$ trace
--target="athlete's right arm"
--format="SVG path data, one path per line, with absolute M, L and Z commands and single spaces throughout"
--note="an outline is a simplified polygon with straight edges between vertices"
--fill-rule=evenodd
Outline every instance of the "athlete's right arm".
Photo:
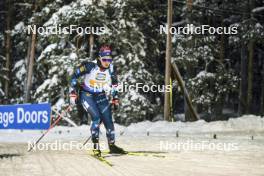
M 86 75 L 84 74 L 89 74 L 94 67 L 96 66 L 95 63 L 91 62 L 86 62 L 84 63 L 83 63 L 75 69 L 75 70 L 72 76 L 71 77 L 71 82 L 70 80 L 71 87 L 71 91 L 77 90 L 76 89 L 76 87 L 78 82 L 78 78 L 81 76 Z

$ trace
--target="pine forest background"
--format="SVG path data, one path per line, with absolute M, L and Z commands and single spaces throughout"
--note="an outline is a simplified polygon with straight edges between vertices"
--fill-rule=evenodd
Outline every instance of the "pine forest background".
M 114 64 L 117 68 L 119 82 L 126 82 L 133 85 L 138 82 L 150 85 L 164 85 L 165 63 L 166 34 L 160 34 L 160 25 L 165 25 L 167 18 L 167 2 L 160 0 L 41 0 L 0 0 L 0 104 L 11 104 L 27 102 L 35 103 L 40 102 L 49 102 L 54 106 L 68 103 L 69 79 L 75 67 L 83 61 L 94 59 L 101 44 L 107 43 L 113 48 Z M 173 26 L 177 27 L 192 23 L 196 26 L 204 25 L 229 27 L 234 26 L 238 27 L 238 35 L 173 35 L 172 60 L 178 66 L 193 103 L 201 118 L 207 121 L 222 120 L 246 114 L 264 115 L 264 0 L 192 0 L 189 7 L 184 0 L 173 0 Z M 116 122 L 124 124 L 146 120 L 156 120 L 162 118 L 164 93 L 149 93 L 132 91 L 120 94 L 121 105 L 119 109 L 114 115 Z M 91 27 L 106 26 L 110 32 L 104 35 L 39 35 L 35 36 L 29 35 L 24 31 L 26 27 L 33 24 L 40 26 L 51 26 L 60 24 L 64 26 L 75 25 L 85 27 Z M 173 113 L 175 120 L 183 120 L 188 121 L 188 116 L 184 120 L 180 114 L 187 114 L 186 104 L 177 82 L 173 79 Z M 74 110 L 72 116 L 78 124 L 80 120 Z M 32 42 L 35 42 L 35 50 L 32 56 Z M 27 79 L 32 79 L 32 85 L 27 83 Z

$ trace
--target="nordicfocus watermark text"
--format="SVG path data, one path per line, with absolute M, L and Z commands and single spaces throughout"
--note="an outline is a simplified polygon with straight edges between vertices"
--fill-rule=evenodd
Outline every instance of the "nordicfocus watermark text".
M 56 35 L 67 34 L 71 34 L 75 33 L 80 34 L 89 34 L 102 35 L 107 33 L 107 28 L 103 26 L 101 27 L 82 27 L 75 25 L 63 26 L 62 27 L 60 23 L 59 25 L 51 26 L 44 26 L 28 25 L 27 28 L 27 34 L 32 34 L 30 33 L 42 35 L 52 34 Z
M 47 150 L 56 151 L 63 151 L 80 150 L 89 150 L 93 149 L 93 143 L 88 143 L 84 145 L 81 143 L 77 141 L 70 141 L 64 142 L 60 140 L 56 140 L 52 142 L 48 142 L 42 143 L 42 142 L 35 144 L 37 143 L 32 142 L 28 142 L 28 146 L 27 144 L 28 149 L 28 151 L 31 147 L 33 151 L 49 151 Z M 102 150 L 106 150 L 108 145 L 106 143 L 102 142 L 100 144 L 100 149 Z
M 112 87 L 107 84 L 101 85 L 103 84 L 98 83 L 94 83 L 93 88 L 92 88 L 94 92 L 99 91 L 97 90 L 101 91 L 110 92 L 114 89 L 119 92 L 133 92 L 131 91 L 140 92 L 154 92 L 152 93 L 161 92 L 170 92 L 172 88 L 172 85 L 157 85 L 153 84 L 151 85 L 147 85 L 143 83 L 130 84 L 126 82 L 122 82 L 115 87 Z
M 188 140 L 186 141 L 180 141 L 174 142 L 164 141 L 160 141 L 160 151 L 234 151 L 239 149 L 237 143 L 230 143 L 218 142 L 206 141 L 208 140 L 203 141 L 199 141 L 197 142 L 192 140 Z
M 125 82 L 126 83 L 121 82 L 123 83 L 119 84 L 117 88 L 119 92 L 128 92 L 132 90 L 135 90 L 137 92 L 170 92 L 171 90 L 171 85 L 154 85 L 156 84 L 151 85 L 147 85 L 143 83 L 139 83 L 133 84 L 132 85 Z
M 160 34 L 166 33 L 164 34 L 166 34 L 169 32 L 174 35 L 179 35 L 181 34 L 186 35 L 190 35 L 195 34 L 200 35 L 208 34 L 212 35 L 217 34 L 233 35 L 238 34 L 238 29 L 236 26 L 226 27 L 214 27 L 207 25 L 195 26 L 192 24 L 187 24 L 186 26 L 182 27 L 183 26 L 175 27 L 171 27 L 169 30 L 167 25 L 160 25 Z

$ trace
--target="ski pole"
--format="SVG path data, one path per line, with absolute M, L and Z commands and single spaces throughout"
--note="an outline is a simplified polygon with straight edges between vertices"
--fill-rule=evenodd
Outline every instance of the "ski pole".
M 83 146 L 85 146 L 91 138 L 91 134 L 88 139 L 83 143 Z
M 63 119 L 73 126 L 73 127 L 77 127 L 77 125 L 71 120 L 67 117 L 58 112 L 57 110 L 53 109 L 53 110 L 56 114 L 61 116 L 62 118 Z
M 46 132 L 41 135 L 35 143 L 33 143 L 33 144 L 28 151 L 29 153 L 40 141 L 53 127 L 62 119 L 62 115 L 60 114 L 54 122 L 48 129 Z M 66 113 L 71 109 L 71 105 L 70 104 L 64 112 L 65 113 Z

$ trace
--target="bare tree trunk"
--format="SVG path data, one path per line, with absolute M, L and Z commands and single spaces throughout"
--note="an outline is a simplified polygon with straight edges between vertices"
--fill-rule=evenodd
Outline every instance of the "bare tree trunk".
M 25 102 L 28 102 L 30 98 L 30 93 L 32 85 L 33 69 L 34 64 L 35 52 L 36 35 L 34 32 L 32 35 L 31 45 L 31 49 L 29 62 L 28 67 L 28 73 L 27 78 L 26 87 Z
M 241 78 L 240 82 L 239 99 L 239 106 L 238 111 L 239 115 L 245 114 L 247 107 L 247 68 L 247 52 L 246 47 L 243 43 L 242 45 L 241 48 L 241 61 L 240 74 Z
M 79 55 L 79 51 L 81 47 L 82 40 L 82 36 L 80 35 L 79 34 L 76 38 L 76 51 L 77 55 Z
M 225 55 L 225 44 L 224 46 L 225 35 L 223 34 L 221 34 L 220 49 L 220 62 L 223 63 Z M 223 14 L 221 17 L 221 27 L 224 27 L 224 23 Z
M 185 96 L 186 95 L 182 95 L 184 96 L 184 113 L 185 121 L 193 121 L 191 120 L 192 118 L 192 114 L 190 112 L 188 105 L 187 100 Z
M 251 113 L 252 102 L 253 85 L 253 65 L 254 59 L 253 61 L 254 55 L 254 43 L 253 39 L 251 39 L 249 45 L 249 53 L 248 70 L 248 82 L 247 103 L 247 111 L 245 112 L 250 113 Z
M 192 8 L 193 0 L 186 0 L 187 4 L 188 11 L 192 11 Z
M 170 31 L 170 29 L 172 25 L 172 0 L 168 0 L 168 4 L 167 21 L 167 29 L 168 29 L 166 45 L 166 58 L 165 75 L 165 87 L 169 85 L 170 85 L 171 71 L 171 57 L 172 37 Z M 170 121 L 170 101 L 170 93 L 166 91 L 165 90 L 164 108 L 164 119 L 168 121 Z
M 92 58 L 93 58 L 93 54 L 94 40 L 94 35 L 92 34 L 90 34 L 89 39 L 89 57 Z
M 218 102 L 213 103 L 212 108 L 213 106 L 212 111 L 212 119 L 217 120 L 221 120 L 221 118 L 223 113 L 224 97 L 225 99 L 224 95 Z M 224 62 L 225 54 L 225 35 L 223 34 L 221 34 L 220 39 L 220 63 L 222 64 Z M 221 27 L 224 27 L 224 18 L 222 14 L 221 19 Z
M 28 60 L 27 67 L 27 73 L 25 93 L 24 102 L 29 102 L 30 100 L 30 93 L 32 86 L 33 68 L 34 68 L 35 50 L 36 41 L 37 35 L 36 33 L 32 33 L 31 43 L 29 44 L 30 46 L 30 56 Z M 38 4 L 36 3 L 40 3 L 43 2 L 42 0 L 38 2 L 36 1 L 35 1 L 33 6 L 33 17 L 34 15 L 38 8 Z M 33 18 L 33 23 L 36 23 L 36 17 Z
M 248 81 L 247 104 L 247 113 L 251 113 L 252 111 L 252 107 L 253 87 L 253 72 L 254 54 L 254 44 L 255 42 L 253 38 L 251 38 L 248 45 L 249 56 L 248 57 Z M 255 7 L 254 0 L 249 0 L 249 13 Z M 253 21 L 252 17 L 251 16 L 251 21 Z
M 5 66 L 6 70 L 6 77 L 4 87 L 5 96 L 8 98 L 9 96 L 10 78 L 10 74 L 11 58 L 11 34 L 10 36 L 11 30 L 11 0 L 7 0 L 6 2 L 8 10 L 7 11 L 6 29 L 6 44 L 5 42 L 6 48 L 5 46 L 6 52 L 6 62 Z
M 25 58 L 25 64 L 26 68 L 24 69 L 28 70 L 30 57 L 31 45 L 31 39 L 29 36 L 27 39 L 28 46 L 27 47 L 27 54 Z M 26 95 L 27 87 L 27 73 L 26 75 L 26 79 L 24 81 L 24 97 Z
M 188 92 L 188 97 L 186 97 L 186 95 L 184 91 L 183 90 L 184 96 L 184 108 L 185 120 L 188 121 L 192 121 L 196 120 L 197 116 L 196 111 L 194 114 L 194 108 L 190 102 L 189 101 L 191 100 L 191 96 Z M 187 24 L 191 24 L 193 23 L 192 16 L 192 4 L 193 4 L 192 0 L 186 0 L 187 4 L 187 8 L 188 10 L 186 18 L 186 22 Z M 189 78 L 193 77 L 195 73 L 193 67 L 187 65 L 187 73 L 186 73 L 188 78 Z M 192 38 L 187 44 L 187 48 L 191 48 L 195 46 L 194 45 L 195 40 Z M 176 69 L 178 69 L 177 67 Z M 191 108 L 190 106 L 191 104 Z M 184 88 L 185 90 L 185 87 Z
M 198 120 L 199 118 L 199 117 L 194 107 L 193 107 L 191 99 L 187 90 L 185 86 L 179 71 L 178 68 L 175 63 L 172 63 L 172 66 L 176 79 L 178 82 L 182 92 L 184 93 L 185 102 L 188 106 L 188 110 L 189 109 L 192 116 L 189 117 L 191 118 L 186 120 L 193 121 Z
M 262 77 L 261 84 L 261 110 L 260 110 L 262 117 L 264 114 L 264 62 L 262 59 L 262 68 L 261 73 Z M 261 58 L 261 54 L 259 52 L 259 58 Z

